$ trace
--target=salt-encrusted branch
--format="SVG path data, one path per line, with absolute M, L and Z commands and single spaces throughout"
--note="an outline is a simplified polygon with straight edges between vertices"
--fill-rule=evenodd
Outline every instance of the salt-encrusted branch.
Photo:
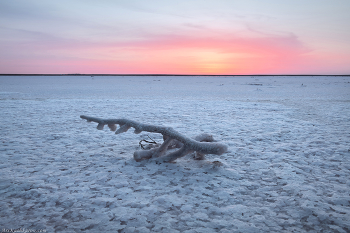
M 134 154 L 134 158 L 136 161 L 140 161 L 144 159 L 156 158 L 162 156 L 164 161 L 169 162 L 173 161 L 178 158 L 182 157 L 187 154 L 195 151 L 197 153 L 198 157 L 202 157 L 206 154 L 214 154 L 221 155 L 227 151 L 227 146 L 223 144 L 213 142 L 213 139 L 211 135 L 204 134 L 198 136 L 194 139 L 187 138 L 170 127 L 166 127 L 143 124 L 131 120 L 125 119 L 104 119 L 92 117 L 81 115 L 80 117 L 87 120 L 89 122 L 94 122 L 98 123 L 97 129 L 102 130 L 104 125 L 108 125 L 111 131 L 115 131 L 116 134 L 122 133 L 128 131 L 131 127 L 135 129 L 134 133 L 138 134 L 144 131 L 162 134 L 164 139 L 163 143 L 160 147 L 149 150 L 143 151 L 136 151 Z M 180 149 L 165 156 L 163 156 L 166 153 L 167 149 L 180 146 Z M 117 123 L 120 127 L 118 130 L 116 126 Z

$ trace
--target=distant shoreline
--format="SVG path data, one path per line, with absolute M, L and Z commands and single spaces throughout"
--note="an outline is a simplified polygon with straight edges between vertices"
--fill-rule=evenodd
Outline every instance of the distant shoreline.
M 316 74 L 299 74 L 295 75 L 287 74 L 288 75 L 281 74 L 261 75 L 261 74 L 241 75 L 234 75 L 236 74 L 228 75 L 200 75 L 180 74 L 0 74 L 0 76 L 199 76 L 206 76 L 223 77 L 236 76 L 240 77 L 249 76 L 343 76 L 347 77 L 350 76 L 350 74 L 337 75 L 329 74 L 320 75 Z

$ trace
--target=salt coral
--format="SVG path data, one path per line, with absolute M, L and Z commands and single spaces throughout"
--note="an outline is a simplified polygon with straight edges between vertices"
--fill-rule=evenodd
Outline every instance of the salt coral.
M 81 115 L 80 117 L 87 120 L 89 122 L 93 121 L 98 123 L 97 129 L 102 130 L 106 123 L 112 131 L 116 131 L 116 134 L 127 132 L 131 127 L 135 129 L 134 133 L 140 133 L 143 131 L 159 133 L 163 135 L 164 142 L 160 147 L 142 151 L 137 151 L 133 154 L 136 161 L 140 161 L 146 159 L 162 157 L 161 159 L 166 162 L 171 162 L 190 153 L 195 152 L 197 159 L 203 159 L 205 154 L 214 154 L 221 155 L 227 151 L 227 146 L 223 144 L 214 142 L 212 135 L 204 134 L 199 135 L 194 139 L 187 138 L 170 127 L 166 127 L 143 124 L 127 119 L 103 119 Z M 174 148 L 181 148 L 171 153 L 166 155 L 165 155 L 167 150 Z M 117 130 L 116 123 L 121 127 Z

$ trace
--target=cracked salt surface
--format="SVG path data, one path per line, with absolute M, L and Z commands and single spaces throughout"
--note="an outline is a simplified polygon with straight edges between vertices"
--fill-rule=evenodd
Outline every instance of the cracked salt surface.
M 12 77 L 0 76 L 1 133 L 0 138 L 1 169 L 0 188 L 0 229 L 45 229 L 50 232 L 262 232 L 350 232 L 350 162 L 350 92 L 349 77 L 235 77 L 231 78 L 209 77 L 157 77 L 157 82 L 151 77 Z M 159 142 L 163 141 L 161 135 L 146 133 L 136 135 L 131 132 L 116 135 L 108 130 L 98 131 L 95 124 L 84 121 L 78 117 L 82 114 L 105 118 L 127 118 L 144 123 L 170 126 L 186 136 L 193 137 L 203 132 L 212 134 L 216 140 L 229 146 L 229 151 L 221 156 L 209 155 L 205 161 L 195 161 L 189 156 L 179 159 L 174 163 L 158 164 L 154 161 L 135 162 L 132 157 L 141 139 L 147 139 L 147 134 Z

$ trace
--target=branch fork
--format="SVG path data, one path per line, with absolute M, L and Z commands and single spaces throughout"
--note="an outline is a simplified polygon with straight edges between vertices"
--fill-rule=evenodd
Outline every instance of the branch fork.
M 97 129 L 102 130 L 106 124 L 111 131 L 115 131 L 115 135 L 126 132 L 131 128 L 135 129 L 134 133 L 138 134 L 144 131 L 155 133 L 159 133 L 163 135 L 164 142 L 158 147 L 147 150 L 139 150 L 134 152 L 134 159 L 137 161 L 141 161 L 147 159 L 163 157 L 161 159 L 165 162 L 171 162 L 192 152 L 196 152 L 195 159 L 204 159 L 205 154 L 212 154 L 221 155 L 227 151 L 227 146 L 223 144 L 214 142 L 214 140 L 212 136 L 208 134 L 203 134 L 199 135 L 193 139 L 184 136 L 170 127 L 157 126 L 139 123 L 128 119 L 104 119 L 82 115 L 80 117 L 87 120 L 89 122 L 94 122 L 98 123 Z M 167 149 L 173 149 L 178 147 L 179 149 L 166 155 Z M 118 130 L 116 125 L 119 125 Z

